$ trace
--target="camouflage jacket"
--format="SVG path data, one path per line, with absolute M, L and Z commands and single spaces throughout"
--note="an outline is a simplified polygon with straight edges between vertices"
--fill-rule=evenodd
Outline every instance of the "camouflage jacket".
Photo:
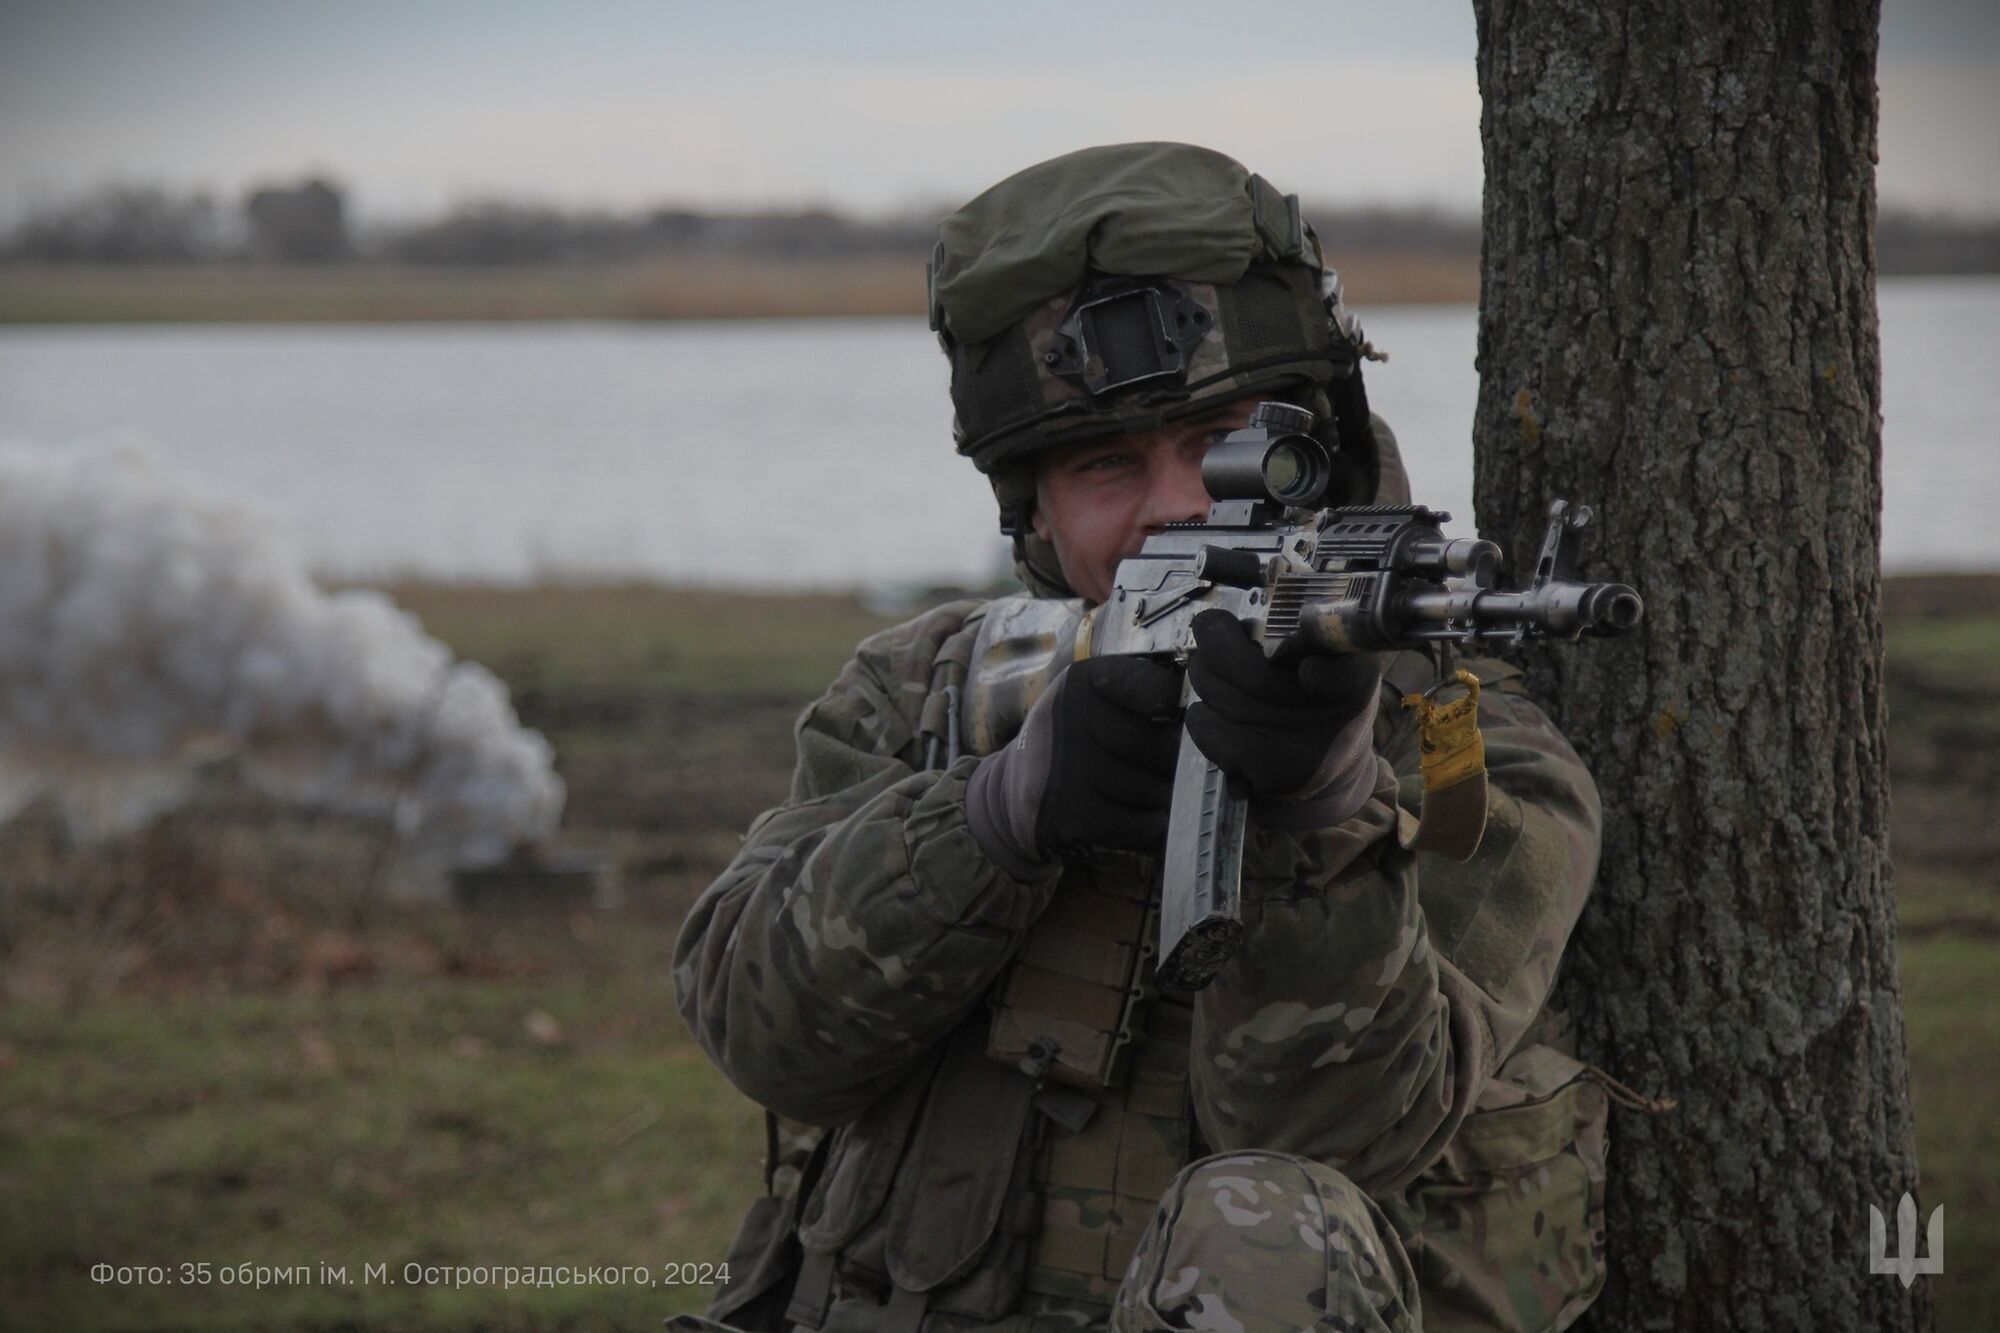
M 1465 864 L 1405 850 L 1396 835 L 1420 797 L 1415 722 L 1395 702 L 1415 658 L 1392 663 L 1377 726 L 1378 785 L 1367 807 L 1337 827 L 1299 833 L 1253 829 L 1244 864 L 1244 940 L 1238 956 L 1194 999 L 1188 1086 L 1199 1136 L 1212 1151 L 1271 1150 L 1334 1165 L 1377 1200 L 1397 1227 L 1421 1281 L 1425 1328 L 1563 1328 L 1593 1299 L 1602 1279 L 1604 1094 L 1560 1046 L 1560 1022 L 1543 1010 L 1561 952 L 1588 893 L 1598 856 L 1600 808 L 1590 774 L 1505 665 L 1469 663 L 1487 682 L 1480 706 L 1491 792 L 1490 822 L 1480 850 Z M 940 653 L 963 641 L 978 604 L 954 602 L 871 638 L 797 725 L 798 762 L 790 799 L 756 820 L 735 860 L 694 906 L 678 946 L 675 976 L 682 1015 L 713 1060 L 743 1093 L 790 1121 L 845 1128 L 819 1192 L 860 1188 L 885 1218 L 898 1212 L 899 1159 L 923 1148 L 923 1116 L 949 1104 L 1000 1153 L 1018 1126 L 981 1120 L 990 1091 L 955 1098 L 925 1087 L 990 1077 L 953 1053 L 1035 921 L 1063 889 L 1057 875 L 1021 883 L 993 866 L 968 831 L 962 797 L 977 755 L 927 769 L 924 730 Z M 876 1264 L 903 1284 L 960 1278 L 998 1243 L 976 1229 L 927 1257 L 891 1239 Z M 784 1246 L 767 1234 L 758 1275 L 738 1272 L 717 1313 L 739 1309 L 769 1277 Z M 798 1202 L 776 1198 L 745 1232 L 798 1230 Z M 933 1232 L 1002 1210 L 975 1188 Z

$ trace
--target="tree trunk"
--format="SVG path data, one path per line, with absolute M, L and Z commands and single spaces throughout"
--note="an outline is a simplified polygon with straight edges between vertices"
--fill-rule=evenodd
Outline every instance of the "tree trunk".
M 1873 246 L 1877 4 L 1861 0 L 1476 0 L 1486 179 L 1475 482 L 1479 529 L 1512 552 L 1535 551 L 1552 496 L 1593 505 L 1582 575 L 1633 583 L 1647 599 L 1643 632 L 1623 643 L 1541 652 L 1531 667 L 1605 792 L 1607 835 L 1597 891 L 1570 947 L 1561 997 L 1579 1019 L 1584 1056 L 1641 1090 L 1679 1100 L 1667 1114 L 1614 1113 L 1608 1232 L 1611 1278 L 1589 1324 L 1618 1329 L 1910 1329 L 1930 1326 L 1930 1289 L 1868 1271 L 1869 1205 L 1883 1209 L 1895 1248 L 1895 1203 L 1917 1185 L 1886 838 L 1884 676 L 1879 608 L 1880 412 Z

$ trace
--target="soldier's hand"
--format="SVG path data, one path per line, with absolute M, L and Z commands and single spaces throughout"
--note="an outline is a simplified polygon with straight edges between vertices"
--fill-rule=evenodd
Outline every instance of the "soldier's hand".
M 1158 852 L 1164 844 L 1179 731 L 1180 674 L 1176 669 L 1158 662 L 1123 656 L 1087 660 L 1070 665 L 1029 713 L 1015 742 L 982 760 L 967 788 L 968 825 L 992 859 L 1018 878 L 1027 879 L 1092 847 Z
M 1284 659 L 1269 658 L 1236 617 L 1219 609 L 1202 612 L 1191 623 L 1196 646 L 1187 671 L 1198 700 L 1187 709 L 1186 729 L 1205 755 L 1246 787 L 1262 803 L 1254 810 L 1262 822 L 1294 827 L 1324 826 L 1350 816 L 1364 804 L 1376 780 L 1372 730 L 1383 673 L 1377 654 L 1307 655 Z

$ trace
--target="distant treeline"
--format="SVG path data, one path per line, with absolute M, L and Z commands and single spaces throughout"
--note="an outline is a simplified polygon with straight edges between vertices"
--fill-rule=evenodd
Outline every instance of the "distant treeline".
M 162 263 L 254 260 L 304 264 L 334 264 L 354 260 L 475 267 L 628 260 L 655 254 L 777 255 L 816 259 L 929 253 L 943 209 L 864 220 L 818 208 L 791 212 L 715 212 L 677 206 L 621 213 L 496 200 L 460 204 L 439 217 L 400 224 L 355 225 L 348 212 L 344 188 L 329 180 L 313 179 L 251 190 L 231 208 L 209 193 L 117 185 L 29 213 L 0 243 L 0 260 L 63 263 Z M 1306 211 L 1332 255 L 1392 252 L 1475 259 L 1481 242 L 1478 218 L 1431 209 L 1308 207 Z M 1888 210 L 1878 219 L 1877 248 L 1880 271 L 1889 274 L 2000 272 L 2000 219 L 1972 220 Z

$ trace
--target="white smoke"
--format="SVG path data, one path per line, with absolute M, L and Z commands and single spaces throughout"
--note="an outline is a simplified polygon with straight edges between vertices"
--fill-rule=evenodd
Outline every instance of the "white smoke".
M 0 450 L 0 821 L 43 793 L 52 795 L 74 828 L 86 836 L 133 828 L 183 798 L 192 767 L 206 757 L 235 752 L 252 782 L 288 798 L 393 816 L 406 834 L 464 860 L 488 859 L 554 832 L 565 795 L 545 739 L 521 727 L 500 681 L 477 663 L 459 662 L 410 615 L 372 591 L 322 592 L 268 517 L 245 503 L 202 492 L 135 451 L 91 451 L 66 455 Z

